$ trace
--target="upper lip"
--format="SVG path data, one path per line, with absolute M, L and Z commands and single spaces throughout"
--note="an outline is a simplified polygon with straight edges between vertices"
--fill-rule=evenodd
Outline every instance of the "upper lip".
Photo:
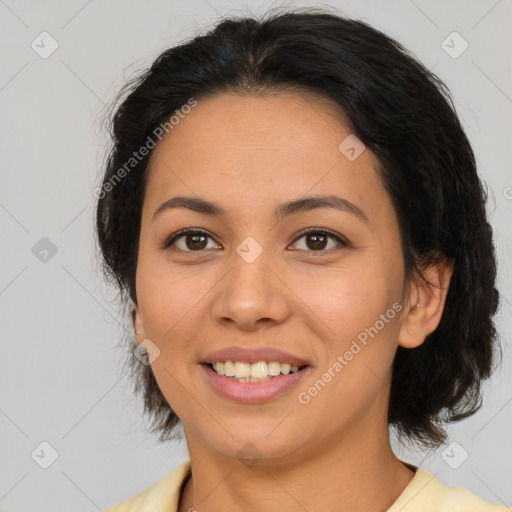
M 276 361 L 282 364 L 288 363 L 293 366 L 299 366 L 309 365 L 308 361 L 302 358 L 276 348 L 268 347 L 260 347 L 244 348 L 237 346 L 231 346 L 214 351 L 205 357 L 202 363 L 209 363 L 231 361 L 237 361 L 251 363 L 256 363 L 262 361 Z

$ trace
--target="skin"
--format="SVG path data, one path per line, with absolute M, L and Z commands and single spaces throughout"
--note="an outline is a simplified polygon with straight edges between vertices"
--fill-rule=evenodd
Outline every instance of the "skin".
M 178 511 L 194 508 L 200 512 L 231 510 L 282 512 L 301 510 L 350 511 L 386 510 L 393 504 L 415 474 L 395 456 L 390 448 L 387 415 L 392 363 L 397 347 L 416 348 L 439 324 L 452 268 L 442 262 L 425 270 L 435 286 L 405 279 L 398 224 L 390 199 L 377 172 L 378 160 L 368 147 L 352 162 L 337 147 L 351 133 L 329 102 L 312 93 L 289 93 L 242 97 L 225 93 L 199 102 L 158 144 L 151 157 L 143 207 L 136 279 L 137 303 L 133 319 L 139 342 L 148 338 L 161 350 L 151 366 L 163 394 L 184 425 L 193 475 L 184 485 Z M 263 404 L 238 404 L 215 393 L 198 363 L 211 351 L 234 345 L 276 347 L 310 360 L 311 372 L 297 387 Z M 297 401 L 298 392 L 307 391 L 366 328 L 373 325 L 396 302 L 403 308 L 307 405 Z M 349 212 L 324 207 L 291 215 L 277 222 L 270 216 L 276 206 L 286 201 L 322 194 L 339 196 L 357 205 L 367 217 L 367 222 Z M 167 210 L 152 218 L 159 204 L 177 195 L 198 196 L 214 202 L 226 209 L 226 217 L 218 218 L 182 208 Z M 325 228 L 349 240 L 346 246 L 329 237 L 320 248 L 298 232 L 304 228 Z M 199 250 L 190 236 L 177 239 L 173 247 L 162 248 L 171 234 L 188 227 L 206 230 L 210 236 Z M 248 235 L 255 239 L 264 252 L 250 265 L 235 250 Z M 254 466 L 246 467 L 236 453 L 250 441 L 262 456 Z

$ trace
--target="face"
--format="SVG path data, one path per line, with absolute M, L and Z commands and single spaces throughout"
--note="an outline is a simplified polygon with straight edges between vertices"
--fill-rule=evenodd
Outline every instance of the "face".
M 385 426 L 391 369 L 402 321 L 401 305 L 404 283 L 404 271 L 397 217 L 377 171 L 378 160 L 368 148 L 362 149 L 341 120 L 333 115 L 334 105 L 311 94 L 292 93 L 262 97 L 222 94 L 199 102 L 159 143 L 151 156 L 143 206 L 136 281 L 137 303 L 136 326 L 160 351 L 151 366 L 163 395 L 184 424 L 187 440 L 223 456 L 234 457 L 248 441 L 268 460 L 303 456 L 341 438 Z M 214 351 L 235 347 L 243 349 L 278 349 L 290 355 L 262 357 L 269 362 L 295 356 L 308 366 L 293 376 L 275 377 L 273 393 L 264 382 L 233 383 L 229 378 L 215 375 L 203 364 Z M 160 207 L 163 203 L 180 195 L 214 203 L 222 213 L 177 206 Z M 337 203 L 308 203 L 279 210 L 282 204 L 323 196 L 339 198 Z M 185 228 L 193 228 L 194 232 L 172 237 Z M 221 381 L 231 395 L 227 395 L 215 385 Z

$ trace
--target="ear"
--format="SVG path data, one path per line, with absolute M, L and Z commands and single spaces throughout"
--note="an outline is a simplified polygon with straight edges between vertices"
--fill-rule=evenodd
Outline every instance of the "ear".
M 144 333 L 144 329 L 142 317 L 139 310 L 138 305 L 134 304 L 131 312 L 132 318 L 132 323 L 135 333 L 141 332 Z M 144 338 L 144 334 L 136 335 L 137 343 L 141 343 Z
M 450 282 L 453 272 L 453 263 L 444 258 L 422 270 L 425 278 L 415 275 L 415 282 L 410 284 L 409 300 L 407 301 L 403 319 L 398 338 L 398 344 L 405 348 L 416 348 L 424 342 L 427 335 L 433 332 L 437 327 L 441 319 Z

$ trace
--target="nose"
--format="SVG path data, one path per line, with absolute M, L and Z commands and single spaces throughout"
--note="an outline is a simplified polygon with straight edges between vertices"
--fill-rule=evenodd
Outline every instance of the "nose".
M 237 253 L 233 255 L 233 260 L 227 273 L 217 288 L 213 310 L 213 318 L 216 323 L 232 324 L 241 330 L 250 331 L 266 326 L 283 323 L 290 315 L 290 296 L 292 295 L 283 280 L 278 277 L 279 271 L 264 251 L 254 261 L 246 260 Z

